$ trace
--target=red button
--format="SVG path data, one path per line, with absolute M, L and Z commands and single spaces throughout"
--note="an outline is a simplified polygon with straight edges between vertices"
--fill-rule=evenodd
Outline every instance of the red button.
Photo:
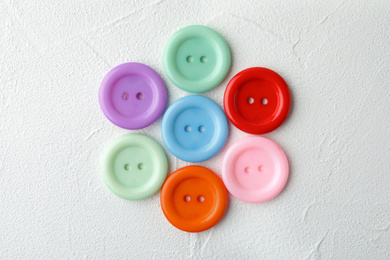
M 289 113 L 291 105 L 291 97 L 289 89 L 286 83 L 280 75 L 273 71 L 265 68 L 258 67 L 254 67 L 242 71 L 235 75 L 229 83 L 225 91 L 224 98 L 224 105 L 225 111 L 229 119 L 236 127 L 245 132 L 252 134 L 264 134 L 272 131 L 279 127 L 285 120 Z

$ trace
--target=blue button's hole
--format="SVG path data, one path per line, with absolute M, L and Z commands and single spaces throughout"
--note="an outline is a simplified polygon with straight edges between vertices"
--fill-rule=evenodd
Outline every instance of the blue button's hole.
M 187 59 L 188 64 L 189 63 L 193 62 L 193 57 L 191 56 L 187 56 L 186 61 Z
M 185 125 L 185 130 L 186 132 L 190 132 L 191 130 L 191 128 L 188 124 L 186 127 Z
M 205 127 L 203 126 L 201 126 L 198 128 L 199 132 L 204 132 L 205 131 Z

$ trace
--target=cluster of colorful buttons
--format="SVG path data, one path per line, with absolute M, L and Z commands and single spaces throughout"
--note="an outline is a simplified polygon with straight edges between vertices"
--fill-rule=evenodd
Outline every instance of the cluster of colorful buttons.
M 113 193 L 122 198 L 130 200 L 140 200 L 151 196 L 161 189 L 161 205 L 163 213 L 172 225 L 187 232 L 201 232 L 214 226 L 223 217 L 227 204 L 227 188 L 232 195 L 241 200 L 253 203 L 268 201 L 278 195 L 286 184 L 289 173 L 288 161 L 282 149 L 272 140 L 258 136 L 250 136 L 237 141 L 227 151 L 222 162 L 222 181 L 212 170 L 199 166 L 189 166 L 177 170 L 167 178 L 168 162 L 165 152 L 155 140 L 139 134 L 128 134 L 113 141 L 106 151 L 103 159 L 102 172 L 104 182 Z M 226 76 L 230 66 L 230 50 L 225 40 L 215 30 L 202 26 L 189 26 L 178 31 L 169 40 L 163 53 L 163 65 L 168 78 L 178 87 L 188 92 L 199 93 L 211 90 L 221 83 Z M 99 93 L 100 105 L 106 117 L 117 126 L 127 129 L 139 129 L 147 127 L 159 118 L 165 109 L 167 97 L 166 87 L 162 79 L 151 67 L 138 63 L 126 63 L 113 68 L 104 78 Z M 291 98 L 288 86 L 278 74 L 268 69 L 256 67 L 244 70 L 233 77 L 226 87 L 223 101 L 226 114 L 233 125 L 245 132 L 252 134 L 263 134 L 272 131 L 281 125 L 288 115 L 291 104 Z M 210 159 L 222 149 L 228 137 L 228 123 L 224 112 L 215 102 L 203 96 L 191 95 L 178 100 L 169 106 L 163 117 L 161 128 L 162 139 L 167 149 L 176 157 L 189 162 L 200 162 Z

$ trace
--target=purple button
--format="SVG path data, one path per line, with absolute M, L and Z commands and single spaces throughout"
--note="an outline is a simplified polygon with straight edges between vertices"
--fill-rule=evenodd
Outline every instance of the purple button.
M 101 108 L 106 117 L 113 123 L 118 126 L 127 129 L 141 129 L 151 124 L 159 118 L 165 108 L 167 96 L 165 84 L 161 78 L 152 68 L 140 63 L 124 63 L 112 69 L 104 78 L 101 85 L 99 93 L 99 100 Z

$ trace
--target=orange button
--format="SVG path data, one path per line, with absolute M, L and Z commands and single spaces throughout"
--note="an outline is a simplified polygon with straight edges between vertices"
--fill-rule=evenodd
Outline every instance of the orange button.
M 226 189 L 221 179 L 213 172 L 205 167 L 197 166 L 189 166 L 177 170 L 168 177 L 163 186 L 161 192 L 161 204 L 163 212 L 170 223 L 179 229 L 189 232 L 199 232 L 207 230 L 217 224 L 224 214 L 227 206 L 227 194 Z

